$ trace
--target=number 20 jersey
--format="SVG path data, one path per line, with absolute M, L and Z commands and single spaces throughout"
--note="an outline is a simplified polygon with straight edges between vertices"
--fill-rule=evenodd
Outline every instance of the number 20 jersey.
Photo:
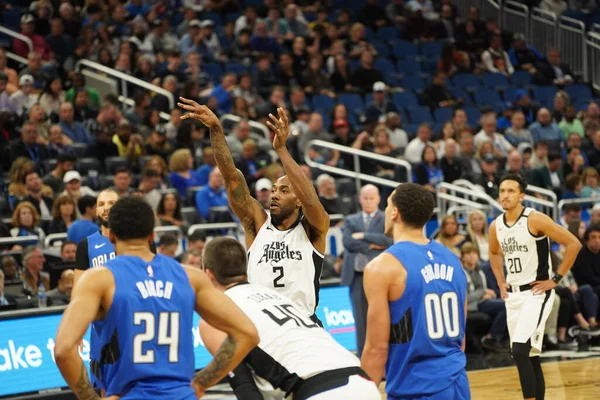
M 461 262 L 449 249 L 437 242 L 431 241 L 427 244 L 418 244 L 411 242 L 397 242 L 385 251 L 400 261 L 407 273 L 405 290 L 400 298 L 389 303 L 391 323 L 388 356 L 386 367 L 386 391 L 390 400 L 423 396 L 432 396 L 450 387 L 465 372 L 466 358 L 461 348 L 465 333 L 466 314 L 464 310 L 467 292 L 467 281 Z
M 521 214 L 514 224 L 508 226 L 505 219 L 505 213 L 496 218 L 496 232 L 498 241 L 504 256 L 505 266 L 507 270 L 506 282 L 512 286 L 519 286 L 529 284 L 537 280 L 545 280 L 549 279 L 551 272 L 550 249 L 549 238 L 545 235 L 535 236 L 530 232 L 528 224 L 528 218 L 535 210 L 531 208 L 524 208 Z
M 195 399 L 193 390 L 190 384 L 194 371 L 194 352 L 192 332 L 195 295 L 184 268 L 176 260 L 157 254 L 149 263 L 135 256 L 118 256 L 104 265 L 114 275 L 115 289 L 112 304 L 104 319 L 92 323 L 98 334 L 101 351 L 99 377 L 106 391 L 106 396 L 118 395 L 126 399 Z

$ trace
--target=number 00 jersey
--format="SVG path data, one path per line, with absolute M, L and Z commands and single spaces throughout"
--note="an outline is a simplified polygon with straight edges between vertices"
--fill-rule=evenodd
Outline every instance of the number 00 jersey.
M 273 226 L 270 215 L 260 229 L 254 241 L 248 251 L 248 279 L 251 283 L 272 288 L 290 298 L 306 316 L 312 316 L 317 308 L 322 267 L 324 256 L 314 248 L 304 229 L 301 218 L 287 230 L 281 231 Z
M 184 268 L 177 261 L 162 255 L 157 255 L 149 263 L 135 256 L 118 256 L 105 265 L 112 273 L 116 284 L 112 304 L 104 319 L 92 323 L 98 334 L 101 358 L 95 371 L 106 390 L 106 396 L 117 395 L 129 399 L 197 399 L 190 384 L 194 371 L 194 352 L 192 332 L 195 296 Z
M 530 232 L 528 224 L 528 216 L 537 211 L 530 208 L 524 208 L 521 214 L 512 226 L 507 225 L 504 213 L 496 218 L 496 232 L 498 241 L 504 256 L 505 265 L 507 272 L 506 282 L 512 286 L 518 286 L 525 285 L 537 280 L 545 280 L 549 279 L 551 272 L 550 249 L 549 238 L 545 235 L 535 236 Z
M 245 362 L 251 366 L 256 375 L 266 380 L 274 387 L 290 393 L 295 386 L 305 379 L 326 371 L 350 367 L 358 367 L 360 363 L 358 358 L 344 348 L 323 329 L 302 313 L 290 299 L 272 289 L 250 283 L 241 283 L 226 290 L 225 294 L 247 315 L 257 328 L 260 340 L 258 346 L 246 357 Z

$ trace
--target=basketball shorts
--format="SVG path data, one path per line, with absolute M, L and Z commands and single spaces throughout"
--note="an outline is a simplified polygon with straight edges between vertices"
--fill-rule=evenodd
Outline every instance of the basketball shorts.
M 465 370 L 463 370 L 453 383 L 442 391 L 432 394 L 420 396 L 400 397 L 387 395 L 388 400 L 470 400 L 471 398 L 470 387 L 467 375 Z
M 308 400 L 381 400 L 382 396 L 374 382 L 366 379 L 358 375 L 353 375 L 348 378 L 348 384 L 314 395 L 306 399 Z
M 554 290 L 548 291 L 542 294 L 533 294 L 531 290 L 508 293 L 508 298 L 506 302 L 507 323 L 510 339 L 511 349 L 514 342 L 523 343 L 530 341 L 531 349 L 530 356 L 538 356 L 541 354 L 543 338 L 546 322 L 551 311 L 555 295 Z
M 381 394 L 376 386 L 359 367 L 349 367 L 335 370 L 326 371 L 305 380 L 299 385 L 296 386 L 292 395 L 292 400 L 381 400 Z

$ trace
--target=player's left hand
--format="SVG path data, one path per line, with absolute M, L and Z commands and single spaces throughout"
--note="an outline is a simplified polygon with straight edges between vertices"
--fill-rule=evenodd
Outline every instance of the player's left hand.
M 535 281 L 531 284 L 533 284 L 532 293 L 535 294 L 541 294 L 546 292 L 546 291 L 554 289 L 557 285 L 554 281 L 549 279 L 550 280 L 536 281 Z
M 267 126 L 274 131 L 275 135 L 273 142 L 273 146 L 276 151 L 285 147 L 289 133 L 289 122 L 288 117 L 286 112 L 283 108 L 279 107 L 277 111 L 279 118 L 270 113 L 268 117 L 272 120 L 266 122 Z

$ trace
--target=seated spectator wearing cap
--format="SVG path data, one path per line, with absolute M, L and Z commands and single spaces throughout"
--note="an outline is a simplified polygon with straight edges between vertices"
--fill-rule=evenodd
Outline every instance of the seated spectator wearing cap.
M 34 92 L 34 80 L 33 76 L 29 75 L 22 75 L 19 79 L 19 90 L 14 93 L 9 97 L 15 109 L 18 116 L 22 116 L 27 114 L 29 109 L 31 109 L 38 101 L 38 96 Z
M 91 145 L 94 141 L 89 131 L 80 123 L 75 121 L 74 109 L 72 104 L 69 102 L 65 102 L 61 104 L 59 111 L 59 124 L 62 132 L 70 138 L 73 142 Z
M 564 178 L 562 171 L 562 157 L 557 153 L 550 153 L 548 156 L 548 165 L 533 170 L 531 185 L 553 190 L 558 195 L 556 196 L 561 197 Z
M 44 61 L 48 61 L 54 58 L 54 54 L 52 52 L 45 39 L 41 35 L 35 34 L 35 17 L 30 13 L 22 15 L 21 20 L 21 34 L 29 38 L 33 44 L 33 51 L 40 55 Z M 13 51 L 20 56 L 26 58 L 29 52 L 29 45 L 20 39 L 13 39 Z
M 561 143 L 564 139 L 562 132 L 556 123 L 552 120 L 552 116 L 549 110 L 545 108 L 543 108 L 538 111 L 537 117 L 537 121 L 530 125 L 529 129 L 535 141 L 545 141 L 552 147 L 556 149 L 560 148 Z
M 17 108 L 13 103 L 11 97 L 6 89 L 7 89 L 8 79 L 8 75 L 4 72 L 0 70 L 0 111 L 7 111 L 11 113 L 17 113 Z
M 475 146 L 479 147 L 481 143 L 487 141 L 493 143 L 494 151 L 497 157 L 505 158 L 509 152 L 514 148 L 507 140 L 504 136 L 496 132 L 497 126 L 497 121 L 494 113 L 489 113 L 481 116 L 481 122 L 482 130 L 474 136 Z
M 494 199 L 498 199 L 499 191 L 500 175 L 498 169 L 498 162 L 496 157 L 491 153 L 486 153 L 481 159 L 480 165 L 481 173 L 476 179 L 475 183 L 483 187 L 486 193 Z
M 12 164 L 17 158 L 22 157 L 31 160 L 37 169 L 41 171 L 42 167 L 41 162 L 49 158 L 47 146 L 38 143 L 38 132 L 37 128 L 33 123 L 25 122 L 21 129 L 21 136 L 19 139 L 15 139 L 10 145 L 10 155 L 9 157 Z
M 450 90 L 446 87 L 445 82 L 446 76 L 444 72 L 440 71 L 436 71 L 434 75 L 432 85 L 425 89 L 423 96 L 426 100 L 426 102 L 432 110 L 441 107 L 455 107 L 460 106 L 463 102 L 463 100 L 454 96 Z
M 380 117 L 388 113 L 393 112 L 397 113 L 398 111 L 397 107 L 392 102 L 388 101 L 387 94 L 387 87 L 385 83 L 381 81 L 373 83 L 373 101 L 367 105 L 365 114 L 367 119 L 376 121 L 380 119 Z
M 97 193 L 87 186 L 81 186 L 82 177 L 78 171 L 72 170 L 65 173 L 63 179 L 64 187 L 65 189 L 61 195 L 67 195 L 74 199 L 77 202 L 81 197 L 85 196 L 89 196 L 96 197 Z
M 522 143 L 526 143 L 533 144 L 534 142 L 533 136 L 529 130 L 525 128 L 526 121 L 525 116 L 521 110 L 517 110 L 512 112 L 510 119 L 510 127 L 507 128 L 505 132 L 505 136 L 511 145 L 516 146 Z
M 272 188 L 272 182 L 266 178 L 262 178 L 256 181 L 255 188 L 255 197 L 263 207 L 265 210 L 269 210 L 270 204 L 270 196 Z
M 92 234 L 98 232 L 99 228 L 95 221 L 96 215 L 96 197 L 90 196 L 82 196 L 77 203 L 77 207 L 80 215 L 79 219 L 75 220 L 67 230 L 67 239 L 72 241 L 78 244 L 83 239 Z
M 526 71 L 533 75 L 537 74 L 540 63 L 544 61 L 545 57 L 536 49 L 532 46 L 528 46 L 526 43 L 525 36 L 521 33 L 515 33 L 513 37 L 513 41 L 511 49 L 508 52 L 511 64 L 518 70 Z

